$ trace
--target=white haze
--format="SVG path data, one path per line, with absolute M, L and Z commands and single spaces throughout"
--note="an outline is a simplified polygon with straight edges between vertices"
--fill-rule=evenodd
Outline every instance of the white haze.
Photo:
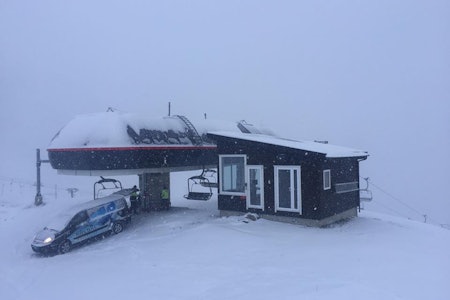
M 256 125 L 270 128 L 281 136 L 307 140 L 327 140 L 331 143 L 369 151 L 370 157 L 361 164 L 361 176 L 368 177 L 388 194 L 374 188 L 374 201 L 369 208 L 420 220 L 425 213 L 431 222 L 450 224 L 450 197 L 447 193 L 450 146 L 450 1 L 136 1 L 46 1 L 0 0 L 0 139 L 1 143 L 0 176 L 6 183 L 12 178 L 32 183 L 35 179 L 35 148 L 45 149 L 56 132 L 77 114 L 105 111 L 109 106 L 125 112 L 147 113 L 150 118 L 167 115 L 167 102 L 172 101 L 172 113 L 200 119 L 205 112 L 208 118 L 234 121 L 244 119 Z M 43 183 L 62 188 L 73 186 L 89 191 L 95 178 L 60 176 L 47 165 L 43 165 Z

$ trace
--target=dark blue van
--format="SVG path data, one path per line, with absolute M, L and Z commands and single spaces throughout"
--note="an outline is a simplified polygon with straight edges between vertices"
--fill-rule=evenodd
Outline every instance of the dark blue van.
M 37 233 L 31 245 L 33 251 L 45 254 L 58 253 L 63 254 L 69 252 L 75 246 L 81 244 L 94 238 L 111 232 L 115 234 L 121 233 L 125 225 L 131 220 L 131 211 L 129 205 L 129 190 L 122 190 L 111 195 L 78 205 L 60 214 L 57 218 L 41 231 Z

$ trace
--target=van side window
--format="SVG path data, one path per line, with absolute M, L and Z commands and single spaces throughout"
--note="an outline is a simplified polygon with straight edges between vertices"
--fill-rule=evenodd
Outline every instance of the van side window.
M 116 205 L 116 209 L 121 209 L 125 208 L 126 204 L 125 205 L 126 201 L 123 197 L 122 199 L 117 200 L 114 202 Z
M 87 215 L 86 211 L 82 211 L 78 213 L 72 218 L 73 219 L 69 222 L 69 226 L 76 226 L 80 224 L 88 219 L 88 215 Z
M 90 218 L 93 219 L 94 219 L 103 215 L 106 213 L 106 210 L 104 206 L 100 206 L 102 207 L 94 208 L 93 210 L 91 214 L 90 213 Z
M 107 209 L 108 212 L 114 211 L 116 208 L 116 204 L 113 202 L 112 202 L 108 204 Z

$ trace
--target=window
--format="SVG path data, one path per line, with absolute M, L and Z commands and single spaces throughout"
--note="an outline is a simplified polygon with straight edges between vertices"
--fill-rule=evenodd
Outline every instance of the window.
M 89 214 L 91 219 L 93 219 L 97 218 L 106 214 L 106 210 L 104 206 L 100 206 L 100 207 L 93 208 L 89 210 L 88 209 L 88 214 Z
M 359 184 L 356 180 L 356 182 L 352 182 L 335 184 L 335 189 L 336 193 L 345 193 L 359 190 Z
M 116 208 L 116 204 L 113 202 L 112 202 L 108 204 L 107 209 L 108 212 L 114 211 Z
M 69 223 L 69 227 L 74 227 L 80 224 L 88 219 L 88 215 L 87 215 L 86 211 L 82 211 L 78 213 L 72 218 L 72 219 Z
M 328 169 L 323 171 L 323 188 L 324 190 L 328 190 L 331 189 L 331 171 Z
M 247 166 L 247 179 L 248 183 L 247 188 L 247 208 L 253 208 L 260 209 L 264 210 L 264 167 L 261 165 L 257 165 L 255 166 Z
M 224 194 L 239 195 L 245 195 L 245 175 L 246 155 L 220 155 L 219 158 L 220 180 L 220 193 Z

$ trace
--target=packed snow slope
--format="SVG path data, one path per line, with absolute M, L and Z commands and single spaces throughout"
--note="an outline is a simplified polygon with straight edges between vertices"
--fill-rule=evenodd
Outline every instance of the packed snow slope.
M 46 206 L 36 208 L 32 205 L 34 194 L 33 188 L 12 183 L 2 186 L 0 201 L 0 300 L 28 299 L 213 299 L 406 299 L 450 299 L 450 231 L 442 228 L 364 211 L 358 218 L 327 228 L 311 228 L 263 220 L 249 221 L 242 217 L 220 218 L 215 199 L 208 202 L 192 202 L 183 199 L 182 192 L 173 191 L 172 200 L 175 207 L 169 211 L 138 214 L 122 233 L 89 244 L 64 255 L 49 257 L 35 255 L 29 246 L 36 232 L 47 224 L 49 219 L 61 209 L 81 202 L 80 195 L 73 200 L 61 195 L 57 200 L 47 195 Z M 179 184 L 172 182 L 173 189 Z

